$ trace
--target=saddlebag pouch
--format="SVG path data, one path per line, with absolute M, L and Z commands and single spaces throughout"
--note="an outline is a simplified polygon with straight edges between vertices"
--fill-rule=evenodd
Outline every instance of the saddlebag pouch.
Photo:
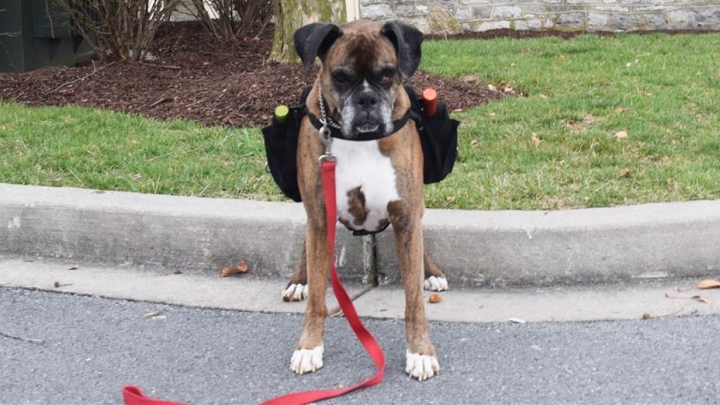
M 431 117 L 427 116 L 422 107 L 421 99 L 409 85 L 404 87 L 411 100 L 411 117 L 415 119 L 420 137 L 424 158 L 424 184 L 430 184 L 440 182 L 452 171 L 457 155 L 457 129 L 460 122 L 449 117 L 449 113 L 444 102 L 438 99 L 436 113 Z
M 305 101 L 310 92 L 311 86 L 303 88 L 299 105 L 290 109 L 287 119 L 282 122 L 273 116 L 271 125 L 262 129 L 265 145 L 268 168 L 274 180 L 284 195 L 296 202 L 302 202 L 298 184 L 296 156 L 297 152 L 297 145 L 301 121 L 306 114 Z

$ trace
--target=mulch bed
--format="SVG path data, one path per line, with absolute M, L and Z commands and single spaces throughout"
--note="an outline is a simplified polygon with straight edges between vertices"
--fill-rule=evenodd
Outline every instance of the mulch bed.
M 296 105 L 302 87 L 314 82 L 316 72 L 304 73 L 300 64 L 284 65 L 267 62 L 272 42 L 272 27 L 266 29 L 259 37 L 232 43 L 221 44 L 213 40 L 199 24 L 193 22 L 165 23 L 158 32 L 152 53 L 158 58 L 154 61 L 143 63 L 89 63 L 76 67 L 49 67 L 22 74 L 0 74 L 0 100 L 14 101 L 33 106 L 70 104 L 103 108 L 135 113 L 162 120 L 180 118 L 198 121 L 208 125 L 222 125 L 238 127 L 267 125 L 276 104 Z M 492 91 L 484 84 L 473 81 L 452 80 L 419 70 L 408 82 L 418 90 L 433 86 L 452 109 L 464 109 L 495 99 L 508 96 L 502 92 Z

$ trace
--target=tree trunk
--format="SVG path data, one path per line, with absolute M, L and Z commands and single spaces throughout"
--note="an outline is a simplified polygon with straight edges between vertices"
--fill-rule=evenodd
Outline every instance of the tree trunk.
M 293 35 L 296 30 L 304 25 L 314 22 L 331 22 L 339 24 L 344 23 L 347 17 L 345 0 L 275 0 L 275 27 L 272 51 L 270 56 L 270 60 L 282 63 L 294 63 L 299 60 L 294 48 Z

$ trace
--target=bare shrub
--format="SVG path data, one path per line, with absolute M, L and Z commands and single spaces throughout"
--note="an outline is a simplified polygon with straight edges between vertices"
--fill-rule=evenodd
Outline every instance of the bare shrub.
M 190 4 L 184 4 L 185 11 L 200 21 L 215 38 L 222 41 L 231 40 L 259 35 L 272 19 L 273 0 L 190 0 Z
M 57 2 L 69 16 L 74 29 L 88 42 L 96 45 L 98 53 L 102 57 L 112 56 L 125 61 L 140 61 L 145 60 L 150 46 L 154 39 L 156 31 L 162 22 L 168 20 L 182 0 L 45 0 Z

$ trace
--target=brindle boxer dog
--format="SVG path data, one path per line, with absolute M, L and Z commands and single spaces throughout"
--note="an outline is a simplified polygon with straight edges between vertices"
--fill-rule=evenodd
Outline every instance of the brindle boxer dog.
M 394 128 L 394 122 L 404 116 L 412 104 L 401 83 L 415 72 L 420 62 L 422 33 L 413 27 L 394 21 L 385 23 L 358 21 L 341 26 L 319 23 L 304 26 L 295 33 L 295 46 L 307 72 L 318 56 L 322 60 L 321 70 L 306 103 L 308 112 L 318 118 L 326 117 L 336 122 L 339 136 L 332 138 L 332 153 L 336 158 L 337 205 L 339 221 L 352 230 L 376 232 L 392 223 L 395 236 L 396 250 L 406 298 L 405 318 L 407 339 L 406 372 L 419 381 L 438 375 L 439 367 L 435 350 L 430 340 L 424 306 L 423 287 L 439 291 L 448 289 L 446 278 L 423 251 L 423 235 L 421 219 L 424 212 L 423 181 L 423 153 L 414 120 L 409 120 L 400 128 Z M 325 153 L 325 146 L 316 127 L 305 117 L 301 125 L 298 143 L 298 182 L 307 217 L 305 247 L 300 261 L 283 295 L 284 300 L 308 299 L 303 331 L 291 361 L 291 369 L 299 375 L 322 368 L 324 322 L 328 312 L 325 301 L 326 287 L 331 265 L 329 252 L 319 157 Z M 369 136 L 377 140 L 360 140 Z

